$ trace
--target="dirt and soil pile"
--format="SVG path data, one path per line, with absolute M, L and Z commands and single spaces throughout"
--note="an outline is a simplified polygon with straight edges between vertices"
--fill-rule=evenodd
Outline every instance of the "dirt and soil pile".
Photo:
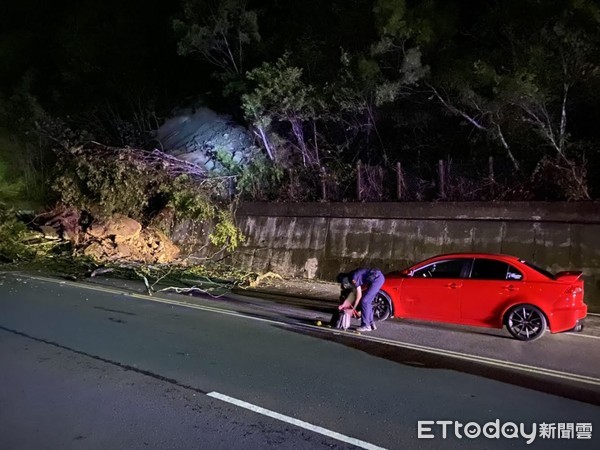
M 69 241 L 72 245 L 75 253 L 87 256 L 98 262 L 131 261 L 146 263 L 167 263 L 175 261 L 180 255 L 180 250 L 165 234 L 158 230 L 150 228 L 143 228 L 141 224 L 135 220 L 125 216 L 116 214 L 111 217 L 100 219 L 72 209 L 61 209 L 36 217 L 35 223 L 45 239 Z

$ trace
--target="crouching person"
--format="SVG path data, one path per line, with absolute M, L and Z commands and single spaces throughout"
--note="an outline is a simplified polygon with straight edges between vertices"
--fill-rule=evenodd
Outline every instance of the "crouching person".
M 361 325 L 356 331 L 362 332 L 375 330 L 376 328 L 373 318 L 373 302 L 378 292 L 384 283 L 385 279 L 382 273 L 379 269 L 360 268 L 351 272 L 338 275 L 338 282 L 341 282 L 342 296 L 345 290 L 351 289 L 355 296 L 349 296 L 353 301 L 352 307 L 355 311 L 360 304 L 361 318 Z M 342 310 L 343 304 L 339 306 Z

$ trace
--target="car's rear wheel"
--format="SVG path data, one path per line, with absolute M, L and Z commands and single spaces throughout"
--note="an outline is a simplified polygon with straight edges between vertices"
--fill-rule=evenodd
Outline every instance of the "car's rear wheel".
M 388 295 L 381 291 L 379 291 L 376 296 L 372 303 L 373 309 L 373 317 L 374 321 L 383 321 L 389 318 L 392 314 L 392 307 L 391 300 Z
M 522 304 L 514 307 L 509 310 L 506 315 L 506 325 L 509 332 L 512 336 L 519 340 L 528 341 L 532 341 L 541 337 L 545 332 L 547 325 L 547 321 L 545 316 L 541 310 L 532 305 Z

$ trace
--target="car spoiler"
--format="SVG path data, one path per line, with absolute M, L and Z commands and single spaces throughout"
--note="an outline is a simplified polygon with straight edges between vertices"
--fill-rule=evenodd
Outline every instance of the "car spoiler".
M 555 273 L 555 278 L 557 281 L 566 282 L 570 282 L 572 283 L 578 280 L 582 277 L 583 273 L 582 271 L 563 271 L 556 274 Z

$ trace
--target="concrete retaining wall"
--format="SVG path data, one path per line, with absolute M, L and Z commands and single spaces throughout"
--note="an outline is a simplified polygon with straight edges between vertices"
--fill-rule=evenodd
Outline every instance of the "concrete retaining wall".
M 376 266 L 385 271 L 401 269 L 413 263 L 437 254 L 458 251 L 475 251 L 512 254 L 529 260 L 554 272 L 571 269 L 584 271 L 586 283 L 586 301 L 592 311 L 600 312 L 600 202 L 570 203 L 511 202 L 507 203 L 332 203 L 307 204 L 243 203 L 237 211 L 238 224 L 248 238 L 247 242 L 235 256 L 236 262 L 246 268 L 261 272 L 272 271 L 289 276 L 313 279 L 332 280 L 338 272 L 360 266 Z

